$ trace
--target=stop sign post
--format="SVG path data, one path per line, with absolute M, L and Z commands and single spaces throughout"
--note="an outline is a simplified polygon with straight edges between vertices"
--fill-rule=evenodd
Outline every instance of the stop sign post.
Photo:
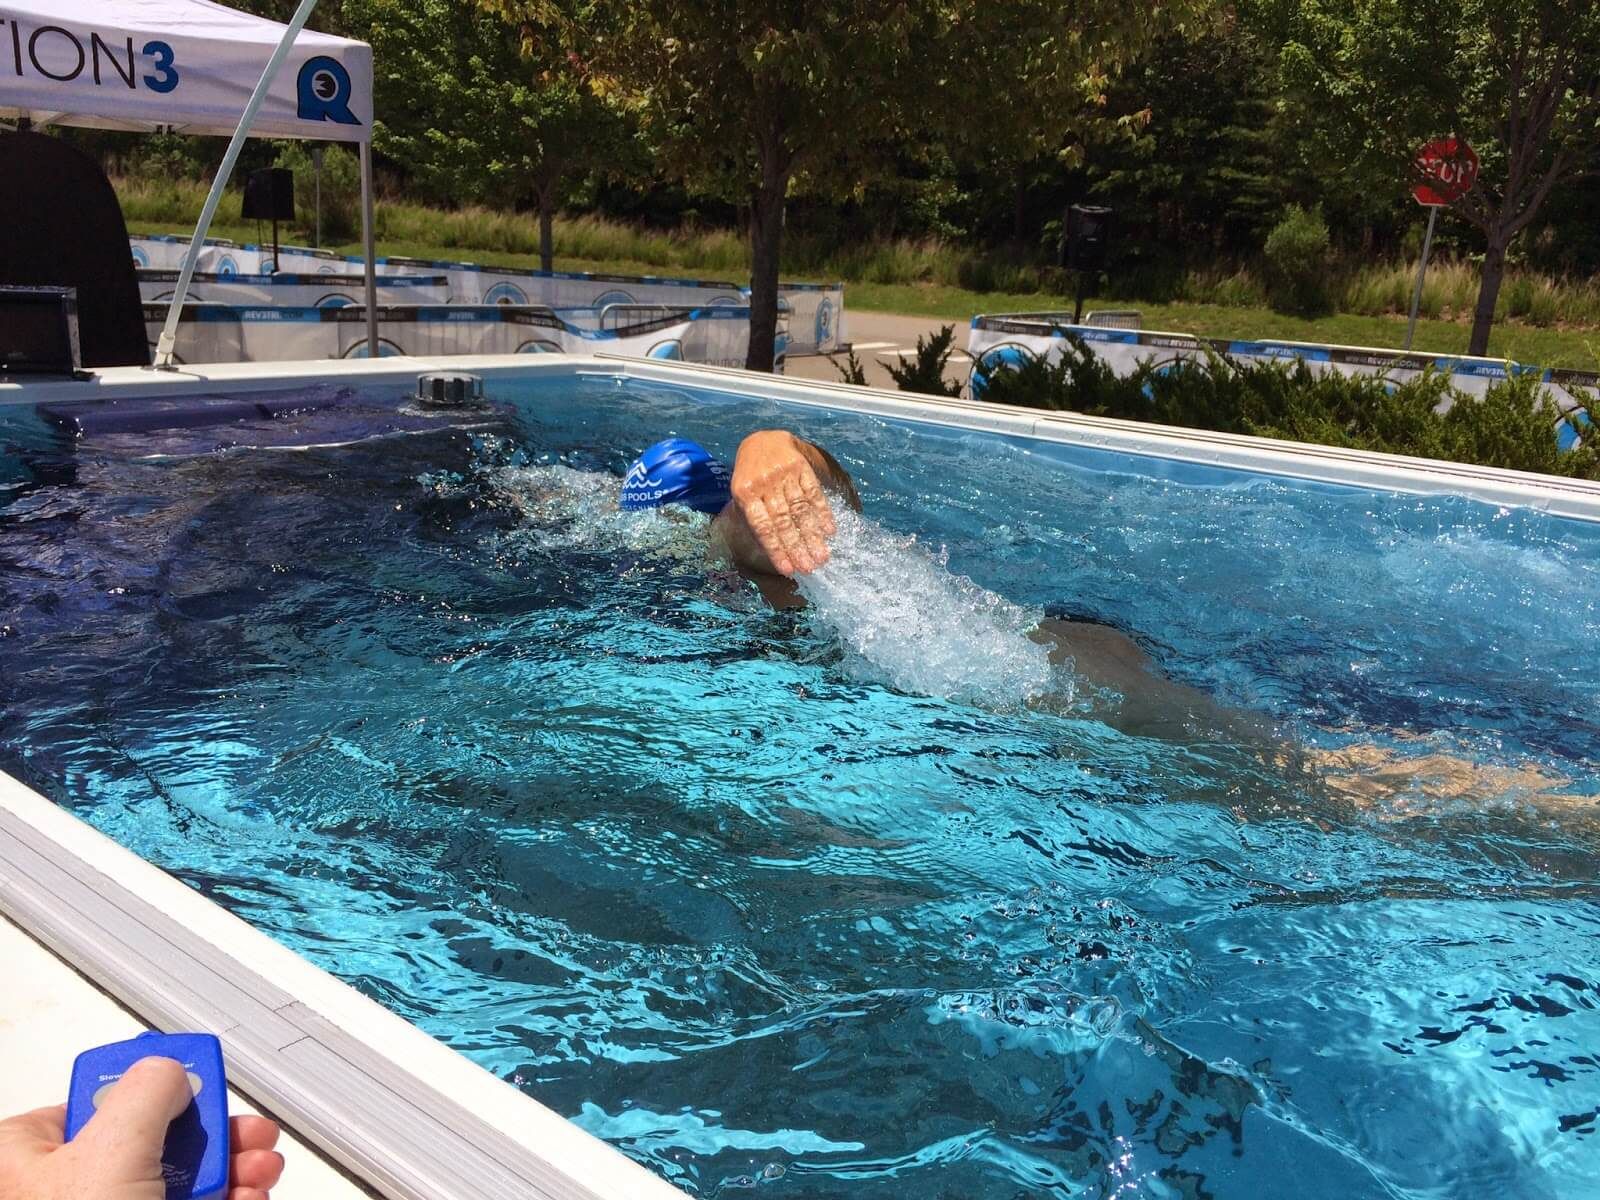
M 1433 139 L 1420 148 L 1413 162 L 1422 179 L 1411 190 L 1417 203 L 1429 208 L 1429 215 L 1409 317 L 1404 349 L 1411 348 L 1431 243 L 1438 211 L 1466 195 L 1475 184 L 1479 169 L 1479 158 L 1470 145 L 1453 137 Z

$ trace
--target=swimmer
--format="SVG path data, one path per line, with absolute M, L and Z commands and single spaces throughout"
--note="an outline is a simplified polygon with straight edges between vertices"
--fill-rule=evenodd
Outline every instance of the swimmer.
M 1513 796 L 1547 807 L 1558 804 L 1592 808 L 1592 802 L 1555 793 L 1569 781 L 1534 770 L 1490 767 L 1438 753 L 1416 758 L 1366 744 L 1328 752 L 1296 743 L 1263 715 L 1230 708 L 1198 689 L 1167 678 L 1131 637 L 1103 623 L 1047 616 L 1029 636 L 1048 647 L 1051 664 L 1070 664 L 1077 688 L 1073 711 L 1129 735 L 1193 744 L 1208 743 L 1232 745 L 1284 767 L 1311 768 L 1327 788 L 1363 809 L 1394 799 L 1413 812 L 1457 801 Z M 679 437 L 655 444 L 635 461 L 623 482 L 621 508 L 641 510 L 680 504 L 712 516 L 711 534 L 730 564 L 777 610 L 805 606 L 795 579 L 827 564 L 835 532 L 834 502 L 861 512 L 861 501 L 849 473 L 824 449 L 783 430 L 762 430 L 741 442 L 731 469 L 697 444 Z
M 638 511 L 680 504 L 712 516 L 711 533 L 728 560 L 778 610 L 805 606 L 794 579 L 827 564 L 836 527 L 831 502 L 839 502 L 860 513 L 862 504 L 850 475 L 828 451 L 783 430 L 762 430 L 742 440 L 731 469 L 696 443 L 678 437 L 652 445 L 631 466 L 623 482 L 621 508 Z M 1203 692 L 1164 678 L 1131 638 L 1104 624 L 1046 617 L 1034 632 L 1034 640 L 1049 646 L 1052 664 L 1070 663 L 1091 701 L 1092 715 L 1125 733 L 1179 740 L 1261 740 L 1270 728 L 1261 718 L 1225 708 Z
M 829 540 L 837 530 L 827 493 L 859 512 L 862 504 L 849 474 L 826 450 L 785 431 L 767 430 L 750 434 L 740 444 L 732 470 L 695 442 L 680 438 L 667 439 L 647 449 L 630 468 L 624 480 L 620 504 L 624 510 L 646 510 L 678 503 L 712 516 L 711 534 L 740 574 L 755 583 L 769 604 L 779 609 L 805 606 L 792 576 L 809 573 L 829 561 Z

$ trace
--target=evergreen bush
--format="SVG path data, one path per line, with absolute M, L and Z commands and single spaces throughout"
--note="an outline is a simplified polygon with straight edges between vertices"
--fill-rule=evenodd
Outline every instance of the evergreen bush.
M 849 347 L 846 362 L 841 366 L 835 362 L 835 368 L 839 374 L 841 382 L 856 386 L 867 386 L 868 382 L 865 374 L 864 367 L 857 356 L 853 347 Z
M 1263 249 L 1268 298 L 1273 307 L 1282 311 L 1298 313 L 1320 313 L 1329 309 L 1329 231 L 1319 205 L 1308 209 L 1290 204 L 1282 218 L 1268 234 Z
M 915 356 L 908 362 L 888 365 L 887 369 L 900 391 L 939 396 L 959 396 L 963 386 L 959 383 L 948 383 L 944 377 L 945 367 L 951 355 L 954 332 L 954 326 L 945 325 L 931 337 L 918 336 Z
M 1592 428 L 1561 414 L 1533 371 L 1516 373 L 1477 398 L 1452 387 L 1449 375 L 1432 371 L 1398 383 L 1379 376 L 1315 372 L 1304 362 L 1243 362 L 1208 351 L 1202 358 L 1164 363 L 1146 362 L 1130 375 L 1119 376 L 1080 339 L 1069 335 L 1063 355 L 1050 362 L 1037 358 L 1019 366 L 1001 365 L 990 372 L 982 397 L 985 401 L 1390 453 L 1600 481 L 1600 438 Z M 1581 438 L 1572 450 L 1559 449 L 1556 433 L 1563 420 Z M 1591 393 L 1586 408 L 1593 413 L 1600 398 Z

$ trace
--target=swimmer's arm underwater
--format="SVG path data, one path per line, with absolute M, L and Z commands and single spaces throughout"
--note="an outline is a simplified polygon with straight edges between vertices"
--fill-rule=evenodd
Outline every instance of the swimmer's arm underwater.
M 1122 733 L 1180 743 L 1230 745 L 1319 784 L 1327 793 L 1365 809 L 1380 808 L 1386 815 L 1404 816 L 1433 804 L 1513 798 L 1551 815 L 1595 814 L 1595 800 L 1562 793 L 1571 780 L 1533 768 L 1482 764 L 1448 753 L 1411 754 L 1372 742 L 1360 742 L 1330 751 L 1302 742 L 1263 715 L 1228 707 L 1203 691 L 1167 678 L 1131 639 L 1113 628 L 1093 623 L 1046 618 L 1031 636 L 1048 647 L 1051 663 L 1070 661 L 1080 685 L 1074 709 L 1094 718 Z M 1424 741 L 1419 734 L 1390 730 L 1389 739 Z
M 729 485 L 732 498 L 714 520 L 713 527 L 739 571 L 755 582 L 773 607 L 796 607 L 803 603 L 794 587 L 792 576 L 811 572 L 829 561 L 828 540 L 836 531 L 827 492 L 833 491 L 859 512 L 861 503 L 848 473 L 827 451 L 784 430 L 764 430 L 745 437 L 737 452 Z
M 1228 708 L 1203 691 L 1167 678 L 1131 639 L 1114 628 L 1096 623 L 1045 618 L 1030 637 L 1048 647 L 1051 664 L 1070 663 L 1080 687 L 1076 698 L 1080 705 L 1086 702 L 1091 716 L 1124 733 L 1186 742 L 1219 740 L 1240 744 L 1273 744 L 1278 740 L 1271 722 L 1259 715 Z

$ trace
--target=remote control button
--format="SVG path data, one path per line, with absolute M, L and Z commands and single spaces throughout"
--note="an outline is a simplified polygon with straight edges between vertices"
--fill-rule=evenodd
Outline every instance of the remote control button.
M 203 1087 L 203 1080 L 201 1076 L 195 1072 L 191 1071 L 186 1072 L 189 1085 L 193 1096 L 198 1097 Z
M 105 1096 L 120 1080 L 120 1075 L 118 1078 L 104 1084 L 94 1092 L 91 1098 L 91 1106 L 93 1110 L 98 1110 Z

